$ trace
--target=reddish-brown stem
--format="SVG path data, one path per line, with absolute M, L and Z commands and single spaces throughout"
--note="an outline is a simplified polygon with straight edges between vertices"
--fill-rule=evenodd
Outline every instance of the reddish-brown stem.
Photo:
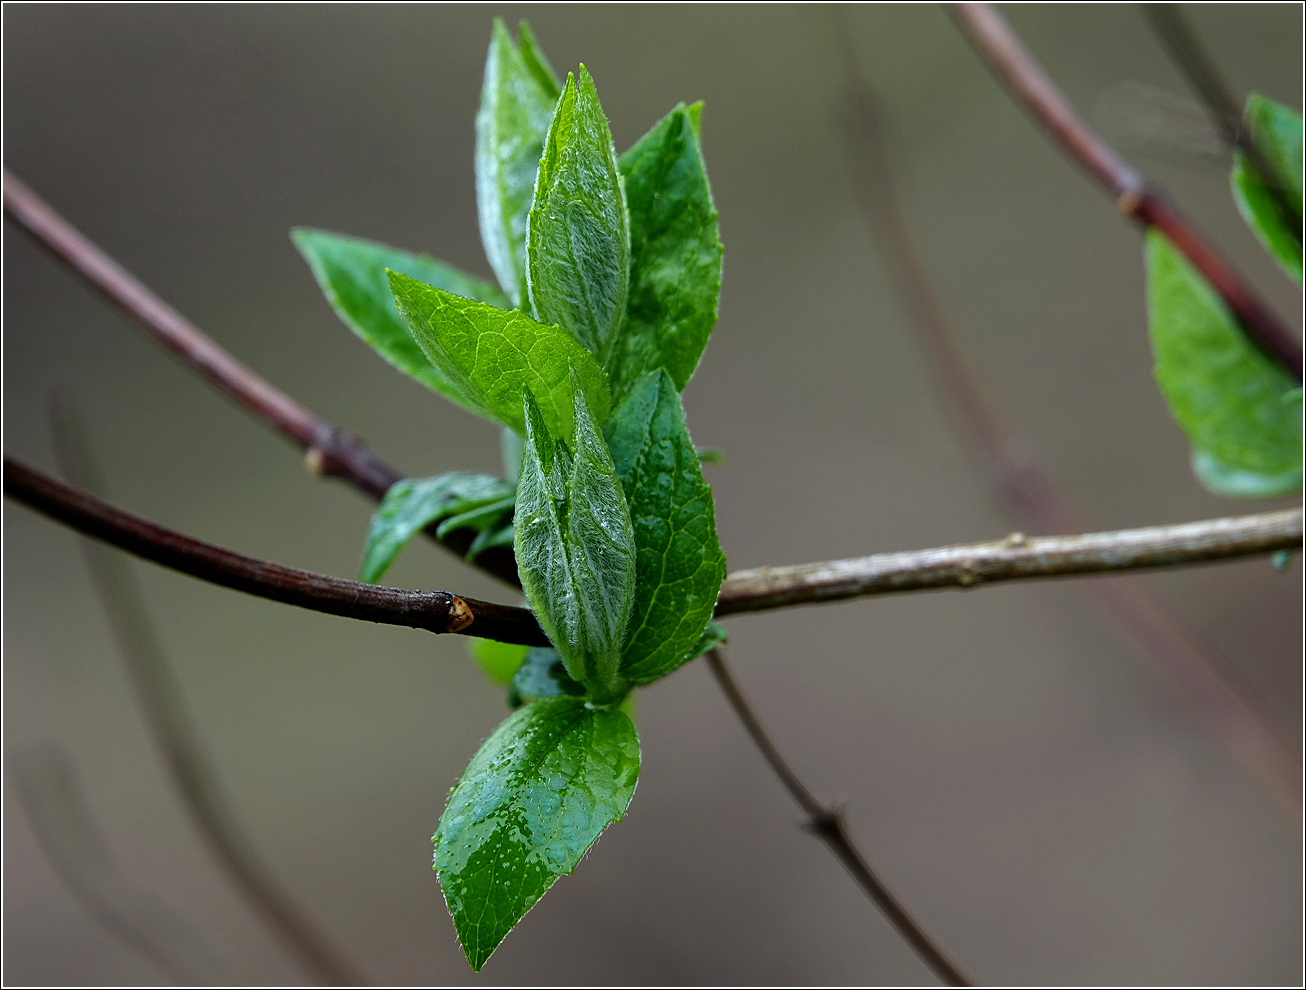
M 327 422 L 241 363 L 113 260 L 5 168 L 3 193 L 5 212 L 41 244 L 156 340 L 230 397 L 308 452 L 308 463 L 315 473 L 343 479 L 376 500 L 404 476 L 373 453 L 362 439 Z M 516 567 L 510 551 L 493 547 L 478 556 L 476 565 L 513 585 L 518 583 Z M 463 528 L 446 534 L 439 542 L 461 555 L 466 553 L 477 533 Z
M 959 3 L 949 5 L 957 22 L 1007 88 L 1053 136 L 1116 199 L 1120 212 L 1146 226 L 1155 227 L 1167 236 L 1222 297 L 1248 337 L 1300 382 L 1302 378 L 1302 346 L 1258 298 L 1240 277 L 1159 192 L 1155 189 L 1083 120 L 1040 67 L 1001 16 L 989 4 Z
M 216 584 L 286 604 L 340 616 L 443 633 L 453 633 L 537 646 L 549 645 L 533 613 L 526 609 L 489 603 L 444 592 L 426 592 L 376 586 L 318 574 L 248 557 L 164 528 L 116 508 L 7 456 L 3 468 L 3 486 L 5 494 L 80 531 L 158 564 Z
M 926 964 L 947 984 L 953 986 L 974 986 L 973 982 L 879 878 L 851 838 L 842 808 L 820 802 L 793 770 L 768 735 L 736 682 L 719 649 L 713 649 L 704 655 L 711 671 L 745 729 L 776 775 L 806 816 L 806 828 L 826 844 L 899 933 L 912 947 Z

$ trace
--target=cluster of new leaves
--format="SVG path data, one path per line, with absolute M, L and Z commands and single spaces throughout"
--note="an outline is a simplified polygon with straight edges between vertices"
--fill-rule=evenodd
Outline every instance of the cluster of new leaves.
M 639 743 L 625 703 L 631 689 L 665 676 L 722 640 L 724 632 L 710 620 L 725 571 L 711 499 L 679 400 L 716 322 L 722 254 L 714 208 L 699 145 L 700 107 L 679 105 L 619 158 L 592 79 L 583 65 L 561 84 L 523 23 L 518 46 L 496 20 L 476 123 L 476 189 L 482 239 L 498 288 L 428 257 L 320 230 L 298 229 L 292 235 L 339 317 L 391 364 L 465 409 L 504 425 L 506 480 L 461 472 L 395 484 L 373 518 L 362 565 L 363 580 L 377 581 L 408 540 L 427 525 L 476 531 L 469 558 L 492 546 L 513 544 L 523 590 L 554 648 L 542 650 L 478 641 L 472 652 L 493 677 L 508 687 L 513 713 L 485 742 L 454 789 L 435 835 L 435 869 L 472 969 L 479 968 L 524 914 L 627 808 L 639 773 Z
M 1274 498 L 1302 490 L 1302 391 L 1295 379 L 1249 340 L 1219 296 L 1161 232 L 1149 230 L 1146 242 L 1150 333 L 1156 362 L 1155 375 L 1173 416 L 1191 442 L 1193 470 L 1203 485 L 1218 495 L 1246 498 Z M 1253 232 L 1285 271 L 1302 284 L 1303 117 L 1280 104 L 1255 94 L 1248 101 L 1244 118 L 1270 174 L 1262 175 L 1242 151 L 1237 151 L 1231 181 L 1235 201 Z

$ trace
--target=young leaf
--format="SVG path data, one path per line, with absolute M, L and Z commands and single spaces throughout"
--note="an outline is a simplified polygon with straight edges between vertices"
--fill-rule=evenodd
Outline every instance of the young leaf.
M 551 434 L 529 392 L 525 398 L 526 441 L 517 499 L 515 551 L 523 588 L 549 639 L 561 654 L 571 677 L 584 685 L 594 699 L 603 702 L 618 698 L 625 689 L 616 675 L 635 590 L 635 546 L 629 513 L 610 455 L 587 408 L 583 393 L 576 389 L 574 458 Z
M 1245 115 L 1254 140 L 1263 153 L 1271 172 L 1270 180 L 1280 193 L 1279 198 L 1241 150 L 1236 152 L 1231 182 L 1234 198 L 1244 218 L 1263 245 L 1287 272 L 1301 284 L 1303 275 L 1301 229 L 1303 194 L 1303 118 L 1288 107 L 1254 93 L 1248 99 Z M 1296 215 L 1284 218 L 1281 199 Z
M 620 667 L 621 675 L 635 684 L 645 684 L 663 677 L 698 654 L 693 652 L 711 618 L 725 572 L 725 556 L 718 543 L 711 490 L 702 477 L 698 456 L 688 434 L 678 391 L 664 368 L 640 378 L 605 426 L 605 434 L 629 507 L 637 552 L 635 595 Z
M 508 308 L 508 300 L 493 285 L 464 274 L 426 255 L 417 255 L 363 239 L 307 228 L 292 229 L 291 238 L 309 265 L 330 304 L 347 327 L 394 366 L 454 402 L 464 404 L 459 392 L 433 367 L 409 333 L 394 304 L 386 274 L 389 268 L 446 291 L 502 308 Z M 470 410 L 483 415 L 479 407 Z
M 551 100 L 556 101 L 561 91 L 561 85 L 551 65 L 536 40 L 528 21 L 521 21 L 518 26 L 521 58 L 523 63 L 544 92 Z
M 372 518 L 360 572 L 360 580 L 371 583 L 378 581 L 408 541 L 428 525 L 454 512 L 468 512 L 474 505 L 493 504 L 511 496 L 513 487 L 497 478 L 460 472 L 454 472 L 424 479 L 405 479 L 394 484 L 386 493 Z
M 524 663 L 531 648 L 523 645 L 501 643 L 496 641 L 471 637 L 468 641 L 469 653 L 491 681 L 498 685 L 506 687 L 513 684 L 515 676 Z
M 573 430 L 573 399 L 570 369 L 574 369 L 595 416 L 605 419 L 610 405 L 606 377 L 592 356 L 560 328 L 539 323 L 519 311 L 505 311 L 457 296 L 391 271 L 390 284 L 397 307 L 422 351 L 464 400 L 464 405 L 480 407 L 485 415 L 524 434 L 522 397 L 528 390 L 536 397 L 551 432 L 570 441 Z
M 629 237 L 626 206 L 610 131 L 591 78 L 582 64 L 578 80 L 569 74 L 551 123 L 536 180 L 534 202 L 530 211 L 526 247 L 527 279 L 531 307 L 540 321 L 557 324 L 569 332 L 606 367 L 625 311 L 629 271 Z
M 640 760 L 639 742 L 631 720 L 619 709 L 590 707 L 583 698 L 554 697 L 531 702 L 510 715 L 481 747 L 452 792 L 434 837 L 434 866 L 460 942 L 472 969 L 478 972 L 502 940 L 561 875 L 570 873 L 606 827 L 622 819 L 636 787 Z
M 480 108 L 476 118 L 475 173 L 480 232 L 488 259 L 502 287 L 514 306 L 521 306 L 525 298 L 524 252 L 528 215 L 532 202 L 538 165 L 556 100 L 556 90 L 551 94 L 518 51 L 501 19 L 495 19 L 486 63 Z
M 621 397 L 643 374 L 664 366 L 679 391 L 684 389 L 696 367 L 716 321 L 721 279 L 722 253 L 717 218 L 696 134 L 695 114 L 680 104 L 619 159 L 630 213 L 631 249 L 631 280 L 625 320 L 613 358 L 607 364 L 614 397 Z
M 1199 480 L 1214 493 L 1235 497 L 1275 497 L 1300 489 L 1302 478 L 1302 453 L 1299 408 L 1289 394 L 1297 387 L 1291 377 L 1247 339 L 1214 291 L 1160 232 L 1153 229 L 1146 233 L 1150 332 L 1156 364 L 1154 374 L 1177 422 L 1194 447 L 1194 464 Z
M 571 678 L 559 653 L 553 648 L 534 647 L 529 649 L 523 662 L 517 669 L 512 680 L 512 689 L 518 699 L 526 702 L 548 697 L 565 696 L 582 696 L 585 692 L 584 686 Z

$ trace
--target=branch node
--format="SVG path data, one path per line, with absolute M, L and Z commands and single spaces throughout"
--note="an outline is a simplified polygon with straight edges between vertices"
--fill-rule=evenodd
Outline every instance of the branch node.
M 1145 198 L 1145 189 L 1128 189 L 1116 199 L 1116 207 L 1123 216 L 1130 219 L 1141 219 L 1138 215 Z
M 306 450 L 304 460 L 305 466 L 310 473 L 317 477 L 324 477 L 327 472 L 327 456 L 323 450 L 316 446 L 311 446 Z
M 1011 548 L 1016 548 L 1028 545 L 1029 541 L 1026 535 L 1022 532 L 1018 531 L 1014 531 L 1007 536 L 1002 542 L 1004 546 Z
M 456 595 L 451 595 L 449 605 L 449 620 L 447 628 L 448 632 L 455 633 L 462 631 L 472 624 L 475 619 L 475 615 L 465 601 Z

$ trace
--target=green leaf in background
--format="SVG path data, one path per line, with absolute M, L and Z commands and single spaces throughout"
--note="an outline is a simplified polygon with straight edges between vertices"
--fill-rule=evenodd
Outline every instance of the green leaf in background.
M 1246 338 L 1221 300 L 1162 233 L 1152 228 L 1146 235 L 1150 334 L 1156 363 L 1154 373 L 1174 417 L 1194 447 L 1194 467 L 1200 481 L 1213 492 L 1231 497 L 1276 497 L 1301 489 L 1302 477 L 1300 406 L 1290 398 L 1297 383 Z
M 422 351 L 469 406 L 480 405 L 485 415 L 524 434 L 522 397 L 529 389 L 540 406 L 551 433 L 570 441 L 573 431 L 572 369 L 579 380 L 592 411 L 601 420 L 606 418 L 610 403 L 606 377 L 592 356 L 562 329 L 535 321 L 520 311 L 506 311 L 457 296 L 391 271 L 389 278 L 396 305 Z
M 523 664 L 531 648 L 523 645 L 501 643 L 486 639 L 470 638 L 467 645 L 469 653 L 493 683 L 505 687 L 512 685 L 516 674 Z
M 499 503 L 513 494 L 513 487 L 502 480 L 487 475 L 453 472 L 424 479 L 405 479 L 395 483 L 386 493 L 372 518 L 360 571 L 360 581 L 372 583 L 378 581 L 405 545 L 426 526 L 449 515 L 464 514 L 478 507 Z
M 527 21 L 521 21 L 518 26 L 521 58 L 523 63 L 544 92 L 551 100 L 556 101 L 561 91 L 561 84 L 552 66 L 535 39 L 532 29 Z
M 501 724 L 479 750 L 451 794 L 434 837 L 434 866 L 462 948 L 473 970 L 477 971 L 522 917 L 562 874 L 569 874 L 607 826 L 622 819 L 633 794 L 639 773 L 640 746 L 632 721 L 620 709 L 591 707 L 583 698 L 553 697 L 526 703 Z
M 591 78 L 582 64 L 578 79 L 569 74 L 552 120 L 536 180 L 534 202 L 530 211 L 526 246 L 527 280 L 531 308 L 540 321 L 556 324 L 569 332 L 606 367 L 624 314 L 628 286 L 630 246 L 626 206 L 609 127 Z
M 307 228 L 294 228 L 290 236 L 309 265 L 327 299 L 343 322 L 389 363 L 455 403 L 467 405 L 462 396 L 430 362 L 415 343 L 396 308 L 385 272 L 388 268 L 461 296 L 506 309 L 509 302 L 495 286 L 464 274 L 426 255 L 417 255 L 363 239 Z M 483 409 L 468 405 L 471 411 L 484 416 Z
M 530 48 L 529 60 L 519 53 L 501 19 L 496 18 L 486 63 L 480 108 L 476 118 L 475 170 L 479 225 L 487 257 L 505 293 L 515 306 L 522 306 L 525 295 L 524 256 L 528 214 L 531 208 L 538 165 L 557 97 L 556 84 L 551 92 L 540 72 L 546 65 L 525 31 L 522 42 Z
M 696 135 L 696 107 L 677 106 L 619 159 L 630 213 L 631 273 L 625 320 L 612 361 L 607 363 L 614 399 L 622 395 L 644 374 L 663 366 L 679 390 L 683 390 L 695 370 L 716 321 L 721 281 L 722 253 L 716 212 Z
M 622 676 L 639 685 L 653 682 L 688 661 L 710 621 L 725 574 L 725 556 L 718 543 L 711 490 L 702 477 L 698 456 L 687 430 L 678 390 L 664 368 L 640 378 L 605 426 L 605 436 L 629 506 L 637 553 L 635 595 L 620 667 Z
M 612 461 L 578 387 L 576 396 L 574 456 L 551 436 L 531 395 L 526 395 L 526 442 L 517 498 L 515 553 L 524 591 L 549 639 L 561 654 L 572 678 L 585 685 L 594 700 L 607 703 L 625 691 L 617 673 L 635 590 L 635 547 L 629 512 Z
M 1244 113 L 1253 139 L 1261 150 L 1273 174 L 1272 179 L 1295 216 L 1287 219 L 1270 186 L 1262 178 L 1242 151 L 1236 151 L 1231 183 L 1234 198 L 1242 215 L 1263 245 L 1287 272 L 1301 285 L 1303 275 L 1301 229 L 1303 197 L 1303 127 L 1301 115 L 1287 107 L 1257 94 L 1251 94 Z
M 560 654 L 554 648 L 536 647 L 529 649 L 523 662 L 516 671 L 512 681 L 513 692 L 520 703 L 549 697 L 568 696 L 578 697 L 585 694 L 585 687 L 570 677 Z

